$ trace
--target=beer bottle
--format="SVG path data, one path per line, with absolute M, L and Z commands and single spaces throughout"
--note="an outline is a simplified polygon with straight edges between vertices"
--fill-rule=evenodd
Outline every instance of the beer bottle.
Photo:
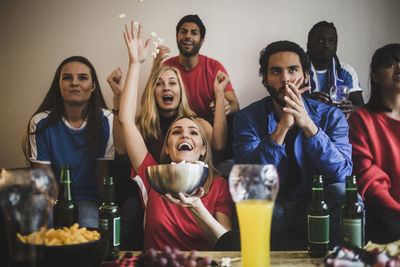
M 71 188 L 70 165 L 61 165 L 61 171 L 59 189 L 58 197 L 56 201 L 53 210 L 54 227 L 58 228 L 64 227 L 70 227 L 76 222 L 78 222 L 78 209 L 75 203 L 72 198 Z
M 350 248 L 359 247 L 357 248 L 362 248 L 364 244 L 364 215 L 363 217 L 364 212 L 362 206 L 358 202 L 356 180 L 356 176 L 346 176 L 346 198 L 345 203 L 342 207 L 342 220 L 341 220 L 343 232 L 343 246 Z
M 308 252 L 311 257 L 322 257 L 326 255 L 328 251 L 329 237 L 329 213 L 327 205 L 324 201 L 323 184 L 323 175 L 314 175 L 313 179 L 312 198 L 307 210 L 308 214 Z
M 99 209 L 99 229 L 102 236 L 106 238 L 107 242 L 107 250 L 105 260 L 114 260 L 118 259 L 119 255 L 120 235 L 120 216 L 119 209 L 115 202 L 115 195 L 113 179 L 112 177 L 105 177 L 104 182 L 104 201 Z

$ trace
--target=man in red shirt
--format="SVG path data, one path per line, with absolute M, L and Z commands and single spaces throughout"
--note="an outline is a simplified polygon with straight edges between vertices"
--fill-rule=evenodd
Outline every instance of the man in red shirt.
M 176 29 L 176 40 L 179 51 L 179 55 L 166 60 L 170 51 L 168 47 L 162 45 L 158 46 L 159 52 L 154 60 L 153 66 L 153 70 L 162 64 L 175 67 L 179 70 L 184 82 L 190 107 L 198 116 L 207 120 L 212 124 L 213 118 L 214 104 L 213 85 L 216 73 L 220 70 L 227 74 L 226 70 L 221 63 L 216 60 L 200 54 L 199 51 L 204 41 L 206 30 L 204 25 L 198 15 L 187 15 L 178 22 Z M 227 115 L 236 113 L 239 109 L 239 103 L 230 83 L 225 90 L 225 110 Z

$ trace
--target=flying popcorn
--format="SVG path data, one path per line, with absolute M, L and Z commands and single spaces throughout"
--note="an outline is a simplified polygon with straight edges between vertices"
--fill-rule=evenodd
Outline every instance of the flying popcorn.
M 158 40 L 158 44 L 162 44 L 164 40 L 162 38 L 158 37 L 157 42 Z
M 151 32 L 150 35 L 154 38 L 158 37 L 157 36 L 157 33 L 153 32 Z
M 124 13 L 122 13 L 117 16 L 119 17 L 117 18 L 122 19 L 126 17 L 126 14 Z

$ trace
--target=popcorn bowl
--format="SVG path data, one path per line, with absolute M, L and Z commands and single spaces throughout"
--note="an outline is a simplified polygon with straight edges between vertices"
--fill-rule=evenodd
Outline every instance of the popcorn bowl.
M 208 176 L 208 166 L 202 162 L 194 163 L 187 162 L 183 163 L 161 164 L 147 167 L 146 172 L 147 178 L 152 188 L 158 193 L 162 195 L 168 193 L 177 198 L 179 193 L 186 195 L 191 195 L 197 192 L 198 187 L 203 186 Z

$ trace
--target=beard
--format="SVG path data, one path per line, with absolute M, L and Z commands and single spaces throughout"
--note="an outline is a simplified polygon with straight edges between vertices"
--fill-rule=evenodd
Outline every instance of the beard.
M 197 54 L 198 54 L 202 44 L 201 45 L 201 41 L 196 43 L 195 41 L 191 49 L 192 50 L 187 50 L 183 49 L 182 44 L 180 44 L 184 42 L 184 40 L 181 40 L 181 42 L 177 42 L 178 48 L 181 54 L 187 57 L 191 57 Z
M 277 89 L 274 87 L 267 84 L 265 86 L 267 90 L 275 102 L 279 104 L 280 106 L 285 107 L 287 102 L 282 99 L 278 97 L 281 95 L 284 96 L 286 84 L 282 85 L 281 87 Z M 307 84 L 303 82 L 303 84 L 298 88 L 299 90 L 307 86 Z
M 267 84 L 266 87 L 267 90 L 275 102 L 279 104 L 280 106 L 284 107 L 286 106 L 286 102 L 282 99 L 279 98 L 279 95 L 283 95 L 285 91 L 285 88 L 286 84 L 282 85 L 281 87 L 277 89 L 274 87 Z

